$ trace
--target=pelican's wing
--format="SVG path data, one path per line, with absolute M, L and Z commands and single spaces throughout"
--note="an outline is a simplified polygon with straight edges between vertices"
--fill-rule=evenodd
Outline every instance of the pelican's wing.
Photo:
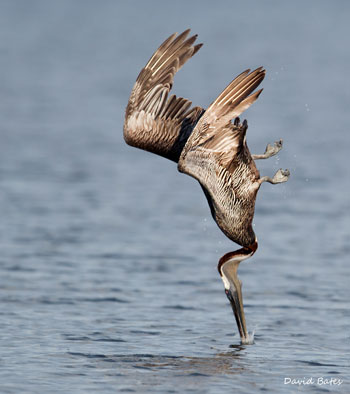
M 204 151 L 211 157 L 219 161 L 222 168 L 227 168 L 228 163 L 232 161 L 242 147 L 246 129 L 246 124 L 239 125 L 239 119 L 232 125 L 231 120 L 237 117 L 251 105 L 256 101 L 263 89 L 251 94 L 263 80 L 266 72 L 261 67 L 251 72 L 248 70 L 244 71 L 231 82 L 205 112 L 199 121 L 187 142 L 182 153 L 181 158 L 182 162 L 179 168 L 186 169 L 186 163 L 189 159 L 188 155 L 195 154 L 199 150 Z
M 252 93 L 262 81 L 266 72 L 261 67 L 251 73 L 247 70 L 234 79 L 230 84 L 209 107 L 200 119 L 188 140 L 181 154 L 178 164 L 179 171 L 187 174 L 198 180 L 203 188 L 213 213 L 215 207 L 215 218 L 221 229 L 232 239 L 242 245 L 251 243 L 251 234 L 250 227 L 253 216 L 256 190 L 250 187 L 259 176 L 254 163 L 245 142 L 245 136 L 247 128 L 247 123 L 239 124 L 238 117 L 232 125 L 231 119 L 237 117 L 253 103 L 258 97 L 262 90 Z M 229 231 L 221 221 L 220 213 L 238 215 L 230 222 L 231 230 Z M 233 205 L 241 207 L 235 211 Z M 240 213 L 244 213 L 245 217 L 240 217 Z M 237 225 L 236 229 L 232 228 Z
M 170 36 L 157 50 L 140 73 L 132 90 L 126 110 L 124 126 L 124 138 L 128 144 L 163 156 L 177 162 L 183 147 L 189 135 L 203 112 L 203 108 L 197 107 L 190 109 L 192 103 L 186 99 L 173 95 L 168 98 L 173 82 L 174 75 L 183 65 L 189 59 L 199 50 L 202 44 L 193 45 L 197 37 L 196 35 L 187 39 L 189 29 L 176 37 L 176 33 Z
M 215 161 L 219 167 L 232 173 L 232 162 L 236 158 L 238 153 L 247 149 L 244 143 L 244 139 L 247 126 L 246 121 L 240 126 L 238 117 L 232 125 L 231 119 L 236 118 L 253 103 L 256 101 L 263 89 L 251 94 L 263 80 L 265 75 L 265 70 L 259 68 L 254 71 L 247 70 L 234 79 L 219 96 L 209 107 L 202 116 L 188 140 L 183 150 L 179 163 L 179 170 L 193 176 L 202 182 L 203 175 L 200 166 L 196 165 L 197 157 L 206 157 L 206 161 Z

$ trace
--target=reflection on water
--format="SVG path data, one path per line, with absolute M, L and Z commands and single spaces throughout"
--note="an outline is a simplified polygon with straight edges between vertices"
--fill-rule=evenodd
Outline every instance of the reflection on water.
M 223 0 L 219 5 L 208 1 L 171 4 L 156 1 L 135 3 L 74 1 L 47 2 L 38 0 L 30 3 L 10 1 L 0 3 L 1 56 L 0 91 L 0 211 L 1 391 L 5 393 L 143 392 L 254 393 L 259 390 L 280 393 L 300 390 L 284 384 L 284 378 L 333 377 L 348 379 L 349 325 L 349 184 L 347 157 L 350 146 L 348 127 L 348 104 L 350 51 L 346 51 L 348 34 L 348 2 L 300 2 L 287 3 L 251 2 L 238 4 Z M 259 249 L 254 257 L 240 267 L 248 329 L 256 332 L 254 346 L 241 346 L 232 312 L 216 268 L 219 257 L 236 247 L 217 229 L 199 185 L 190 178 L 178 173 L 175 164 L 125 145 L 122 136 L 124 110 L 132 84 L 154 48 L 169 34 L 191 26 L 205 45 L 176 77 L 175 92 L 205 107 L 234 76 L 247 67 L 266 66 L 267 72 L 262 96 L 247 113 L 250 127 L 246 138 L 253 153 L 264 151 L 266 144 L 283 137 L 285 146 L 278 156 L 258 163 L 262 175 L 272 175 L 282 166 L 291 169 L 291 180 L 285 185 L 263 185 L 258 195 L 254 229 L 259 239 Z M 313 386 L 312 391 L 333 391 L 337 387 Z M 348 393 L 348 381 L 339 390 Z
M 97 354 L 69 353 L 72 357 L 81 358 L 93 359 L 100 363 L 115 363 L 120 367 L 125 364 L 131 364 L 132 368 L 166 372 L 166 370 L 170 370 L 175 374 L 179 376 L 182 374 L 188 376 L 212 376 L 224 374 L 236 374 L 244 371 L 249 372 L 240 361 L 240 351 L 243 348 L 237 344 L 236 351 L 222 352 L 215 354 L 210 357 L 176 356 L 164 355 L 164 356 L 148 354 L 141 354 L 109 355 Z

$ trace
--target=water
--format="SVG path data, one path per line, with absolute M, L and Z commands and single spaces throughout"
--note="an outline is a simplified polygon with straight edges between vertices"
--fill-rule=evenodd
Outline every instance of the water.
M 194 393 L 332 391 L 349 392 L 349 384 L 349 191 L 348 153 L 350 148 L 348 113 L 349 99 L 348 2 L 216 2 L 116 2 L 70 1 L 51 2 L 1 1 L 0 6 L 0 201 L 1 393 L 111 392 Z M 267 143 L 283 137 L 285 146 L 277 158 L 258 163 L 263 175 L 272 175 L 280 167 L 291 169 L 291 180 L 285 185 L 263 185 L 258 195 L 255 225 L 260 247 L 253 259 L 240 265 L 248 329 L 255 332 L 255 345 L 241 347 L 235 322 L 216 268 L 219 257 L 237 247 L 225 238 L 213 222 L 201 188 L 190 178 L 178 173 L 173 163 L 127 146 L 121 137 L 125 104 L 137 74 L 160 42 L 171 33 L 191 27 L 205 45 L 176 77 L 175 92 L 192 99 L 195 104 L 206 106 L 234 76 L 247 67 L 265 66 L 268 72 L 261 98 L 246 114 L 249 120 L 248 142 L 252 152 L 261 153 Z M 314 379 L 313 385 L 284 385 L 284 378 Z M 343 379 L 342 385 L 317 384 L 317 378 Z

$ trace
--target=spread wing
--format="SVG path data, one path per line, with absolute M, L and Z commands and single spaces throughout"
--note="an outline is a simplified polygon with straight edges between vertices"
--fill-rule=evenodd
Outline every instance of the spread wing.
M 247 70 L 234 79 L 209 107 L 198 122 L 187 142 L 179 159 L 178 168 L 180 172 L 186 173 L 199 181 L 207 197 L 214 218 L 221 229 L 229 238 L 242 245 L 248 245 L 254 242 L 255 236 L 251 226 L 254 213 L 255 198 L 257 189 L 254 185 L 259 175 L 245 141 L 245 136 L 247 128 L 247 121 L 240 125 L 238 117 L 232 125 L 231 119 L 237 117 L 253 103 L 259 96 L 262 89 L 252 94 L 264 78 L 265 72 L 261 67 L 253 71 Z
M 187 139 L 204 110 L 199 107 L 190 108 L 192 103 L 184 98 L 168 95 L 172 87 L 174 76 L 187 60 L 193 56 L 203 44 L 193 45 L 197 37 L 196 35 L 186 39 L 190 31 L 189 29 L 176 37 L 176 33 L 170 36 L 157 50 L 140 73 L 132 90 L 126 110 L 124 126 L 124 138 L 128 144 L 160 155 L 177 162 Z

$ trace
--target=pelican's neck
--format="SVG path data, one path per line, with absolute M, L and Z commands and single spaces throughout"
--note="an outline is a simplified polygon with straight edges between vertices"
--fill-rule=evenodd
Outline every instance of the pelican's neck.
M 258 245 L 257 241 L 256 240 L 253 244 L 248 246 L 249 247 L 244 247 L 235 251 L 226 253 L 225 255 L 220 258 L 218 265 L 218 270 L 221 276 L 224 278 L 224 274 L 223 269 L 226 264 L 226 263 L 231 262 L 228 265 L 236 276 L 239 263 L 244 260 L 250 257 L 254 254 L 257 249 Z

